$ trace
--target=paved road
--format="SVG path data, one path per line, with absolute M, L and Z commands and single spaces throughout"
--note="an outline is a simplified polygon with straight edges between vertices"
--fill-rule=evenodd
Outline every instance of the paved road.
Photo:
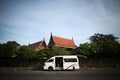
M 15 70 L 11 70 L 7 71 L 0 71 L 0 80 L 120 80 L 120 71 L 112 71 L 104 70 L 106 71 L 96 70 L 90 70 L 84 71 L 86 70 L 72 71 L 45 71 L 29 70 L 19 70 L 13 71 Z

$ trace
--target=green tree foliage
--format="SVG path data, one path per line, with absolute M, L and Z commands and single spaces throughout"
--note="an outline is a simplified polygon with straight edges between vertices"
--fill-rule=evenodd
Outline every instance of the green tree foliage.
M 117 42 L 118 44 L 118 40 L 119 38 L 114 36 L 113 34 L 109 34 L 105 35 L 103 34 L 95 33 L 94 35 L 89 38 L 92 43 L 97 43 L 102 41 L 106 41 L 104 42 L 108 41 Z
M 25 60 L 32 59 L 36 58 L 36 52 L 27 46 L 23 45 L 25 46 L 20 46 L 20 48 L 19 48 L 17 53 L 17 57 L 21 58 Z
M 14 55 L 16 55 L 17 51 L 20 46 L 20 44 L 19 44 L 15 41 L 8 41 L 7 43 L 1 44 L 0 45 L 0 57 L 7 57 L 5 58 L 12 57 Z
M 49 49 L 44 49 L 37 52 L 37 58 L 39 59 L 43 59 L 47 57 L 49 52 Z
M 77 54 L 79 54 L 92 57 L 99 58 L 97 57 L 103 58 L 108 57 L 106 58 L 110 57 L 108 58 L 113 57 L 119 57 L 120 55 L 119 51 L 120 53 L 120 44 L 118 40 L 120 38 L 113 36 L 115 35 L 109 34 L 106 35 L 97 33 L 98 34 L 95 34 L 88 39 L 90 39 L 90 43 L 79 44 L 81 45 L 73 51 Z
M 32 50 L 32 49 L 25 45 L 22 46 L 21 45 L 17 52 L 17 57 L 16 58 L 17 62 L 16 65 L 21 66 L 22 66 L 26 67 L 31 65 L 37 62 L 37 56 L 36 51 Z
M 66 48 L 55 47 L 51 48 L 44 49 L 39 51 L 35 51 L 27 46 L 26 45 L 20 46 L 17 42 L 13 41 L 9 41 L 9 42 L 2 44 L 0 44 L 0 56 L 3 63 L 0 63 L 0 65 L 11 66 L 27 66 L 27 65 L 42 61 L 44 58 L 49 58 L 56 55 L 65 55 L 70 54 Z M 15 57 L 12 57 L 13 56 Z
M 66 49 L 66 48 L 54 47 L 53 46 L 52 50 L 55 56 L 56 55 L 68 55 L 69 53 Z
M 90 48 L 90 44 L 88 43 L 83 43 L 85 44 L 80 44 L 80 47 L 78 47 L 74 50 L 74 54 L 75 53 L 78 55 L 83 55 L 87 56 L 91 53 L 89 52 Z
M 18 49 L 20 45 L 21 44 L 19 44 L 15 41 L 9 41 L 6 43 L 0 44 L 0 59 L 1 63 L 0 61 L 0 66 L 12 66 L 13 65 L 13 61 L 12 61 L 14 56 L 15 58 L 16 56 L 16 54 Z
M 120 45 L 118 41 L 119 38 L 114 36 L 113 34 L 103 35 L 105 34 L 98 34 L 100 33 L 96 34 L 90 37 L 91 44 L 92 43 L 96 45 L 97 52 L 96 56 L 97 54 L 97 57 L 114 57 L 119 55 L 119 45 Z
M 11 64 L 18 65 L 18 66 L 22 64 L 29 65 L 26 63 L 30 63 L 29 64 L 42 61 L 45 58 L 49 58 L 53 56 L 60 55 L 69 55 L 71 54 L 84 55 L 91 58 L 113 58 L 113 57 L 115 58 L 120 57 L 120 44 L 118 40 L 119 38 L 114 36 L 113 34 L 102 34 L 96 33 L 98 34 L 95 34 L 89 38 L 90 42 L 90 43 L 79 44 L 81 45 L 72 51 L 69 51 L 65 48 L 56 47 L 44 49 L 39 51 L 35 51 L 30 48 L 29 47 L 24 45 L 25 46 L 20 46 L 20 44 L 19 44 L 15 41 L 9 41 L 6 43 L 0 44 L 0 62 L 1 60 L 0 66 L 2 65 L 3 67 L 3 65 L 7 66 L 11 66 Z
M 70 53 L 65 49 L 67 48 L 54 47 L 53 48 L 49 48 L 42 50 L 39 51 L 38 54 L 40 58 L 45 58 L 46 57 L 47 58 L 58 55 L 68 55 Z

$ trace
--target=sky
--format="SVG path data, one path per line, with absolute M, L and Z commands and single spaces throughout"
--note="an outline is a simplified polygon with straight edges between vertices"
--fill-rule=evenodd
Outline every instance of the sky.
M 78 45 L 84 43 L 89 42 L 89 37 L 95 34 L 95 33 L 108 34 L 115 34 L 113 35 L 120 38 L 120 0 L 0 0 L 0 43 L 5 43 L 8 41 L 17 41 L 18 43 L 22 45 L 26 45 L 37 42 L 43 40 L 44 37 L 48 45 L 51 33 L 54 35 L 66 38 L 71 39 L 73 38 L 76 45 Z

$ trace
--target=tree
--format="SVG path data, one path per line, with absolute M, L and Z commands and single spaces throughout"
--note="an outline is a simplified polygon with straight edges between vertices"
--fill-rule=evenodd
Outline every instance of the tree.
M 41 58 L 45 58 L 46 57 L 47 58 L 58 55 L 66 55 L 70 54 L 65 48 L 55 47 L 51 48 L 49 48 L 42 50 L 38 51 L 39 57 Z
M 52 50 L 54 53 L 54 55 L 68 55 L 69 53 L 66 49 L 66 48 L 57 47 L 53 47 Z
M 89 38 L 92 43 L 96 43 L 100 41 L 109 41 L 118 42 L 118 40 L 119 38 L 114 36 L 113 34 L 104 35 L 104 34 L 95 33 L 94 35 Z
M 17 57 L 21 58 L 25 60 L 32 59 L 36 57 L 35 51 L 28 47 L 28 46 L 22 45 L 24 46 L 20 46 L 19 51 L 18 49 Z
M 106 35 L 97 33 L 97 34 L 94 35 L 89 38 L 92 44 L 96 45 L 96 49 L 97 53 L 96 56 L 99 57 L 114 57 L 118 55 L 119 55 L 119 51 L 118 53 L 119 49 L 119 44 L 118 39 L 120 38 L 113 36 L 115 35 L 111 34 Z M 95 51 L 95 46 L 94 49 Z M 92 52 L 94 52 L 93 50 Z
M 96 33 L 98 34 L 95 34 L 88 39 L 90 39 L 90 43 L 88 43 L 80 44 L 80 46 L 74 50 L 74 53 L 87 56 L 94 58 L 92 57 L 96 58 L 100 58 L 111 57 L 116 57 L 120 56 L 120 52 L 119 54 L 120 50 L 120 44 L 118 40 L 119 38 L 114 36 L 113 34 L 107 34 L 107 35 Z
M 9 41 L 6 43 L 0 44 L 0 61 L 1 61 L 0 65 L 3 66 L 10 66 L 8 67 L 13 66 L 13 57 L 16 57 L 16 54 L 18 49 L 20 45 L 21 44 L 19 44 L 15 41 Z
M 75 53 L 78 55 L 82 55 L 87 56 L 91 53 L 89 52 L 90 48 L 90 44 L 88 43 L 83 43 L 85 44 L 80 44 L 80 46 L 74 50 L 74 54 Z
M 6 58 L 4 57 L 8 58 L 13 57 L 11 56 L 16 55 L 17 51 L 20 46 L 20 44 L 19 44 L 15 41 L 8 41 L 8 42 L 0 45 L 0 56 Z
M 32 50 L 32 49 L 25 45 L 21 46 L 20 46 L 19 50 L 18 48 L 17 57 L 17 63 L 18 61 L 17 65 L 20 66 L 28 66 L 33 64 L 36 63 L 37 56 L 36 51 Z

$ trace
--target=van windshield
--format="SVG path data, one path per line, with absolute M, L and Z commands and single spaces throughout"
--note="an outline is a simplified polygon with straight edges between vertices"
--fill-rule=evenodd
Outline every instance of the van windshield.
M 53 59 L 50 59 L 46 62 L 53 62 Z
M 75 58 L 64 58 L 64 61 L 67 62 L 77 62 L 77 59 Z

